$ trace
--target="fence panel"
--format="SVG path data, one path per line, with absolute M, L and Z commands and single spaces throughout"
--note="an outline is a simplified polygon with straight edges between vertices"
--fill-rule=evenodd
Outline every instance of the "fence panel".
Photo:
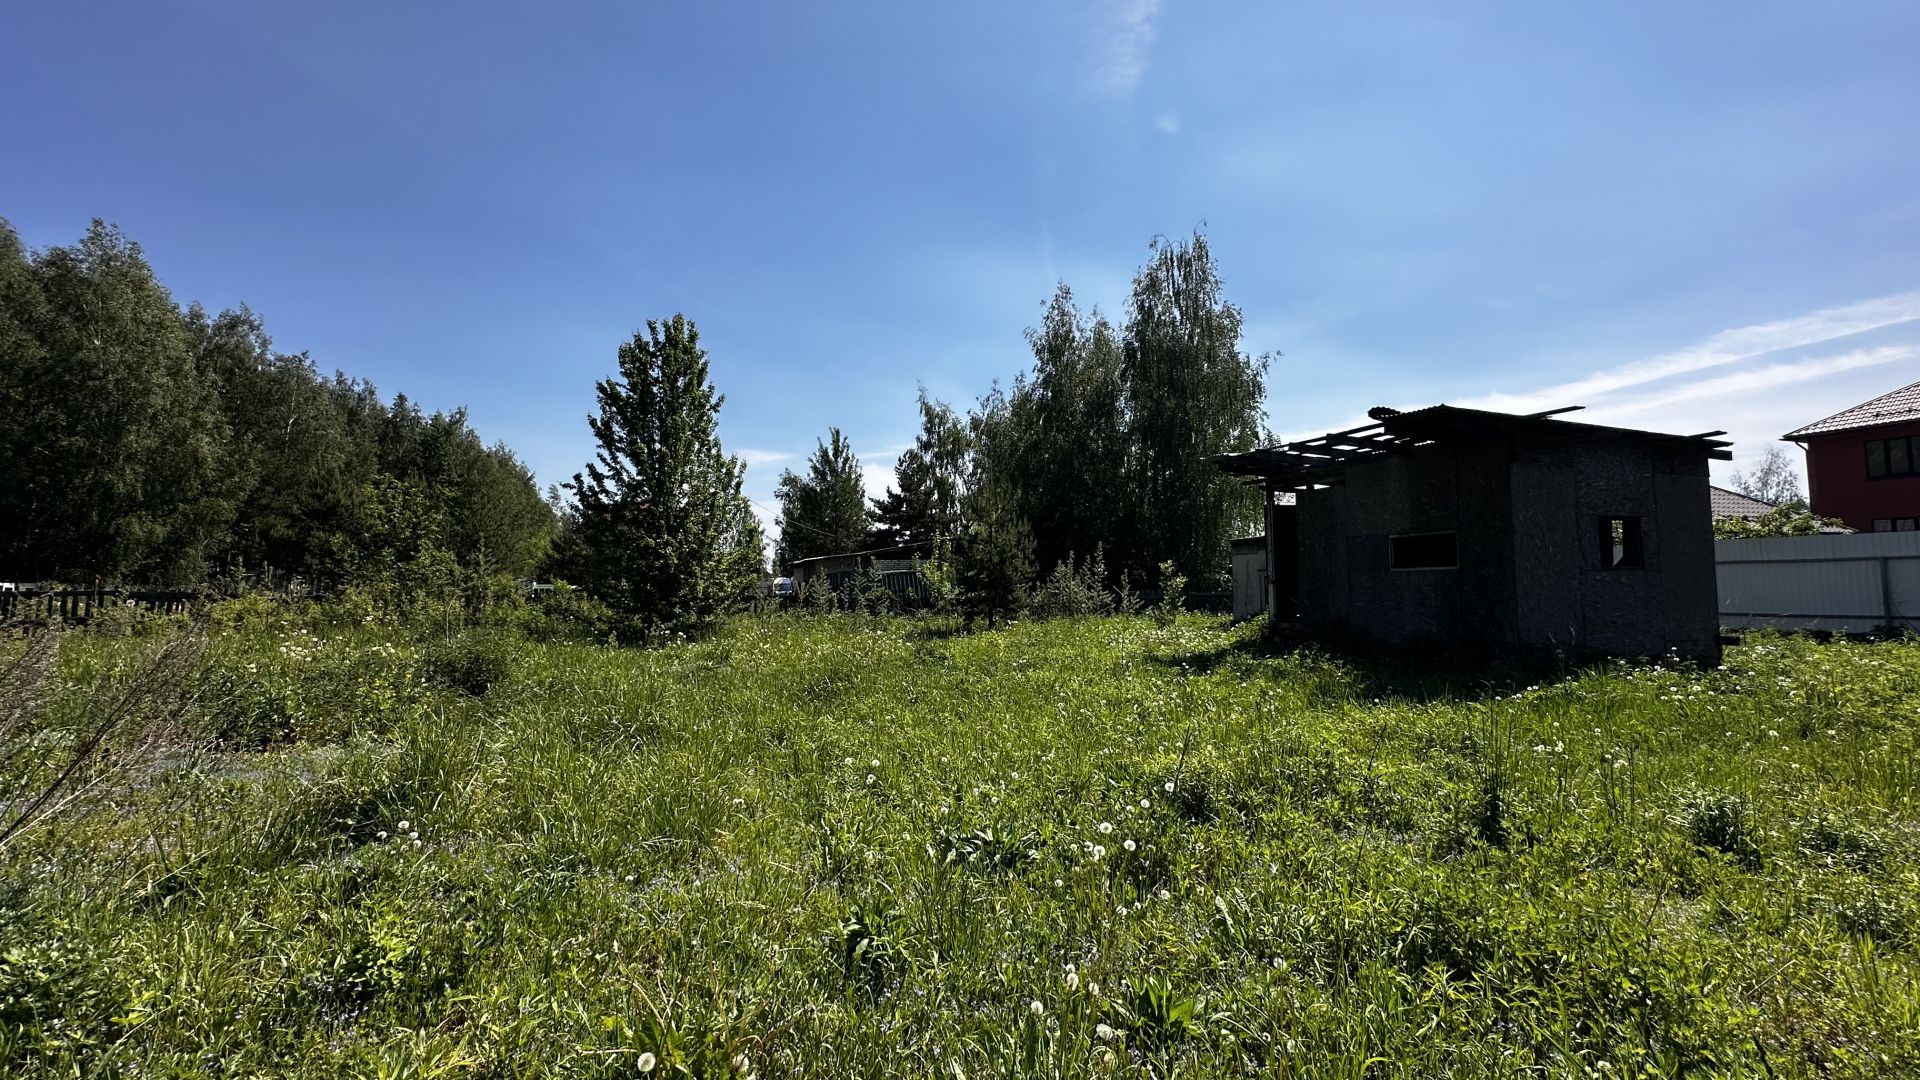
M 1716 541 L 1716 572 L 1722 624 L 1734 628 L 1771 626 L 1783 629 L 1814 629 L 1841 632 L 1865 632 L 1889 628 L 1920 629 L 1920 533 L 1866 533 Z

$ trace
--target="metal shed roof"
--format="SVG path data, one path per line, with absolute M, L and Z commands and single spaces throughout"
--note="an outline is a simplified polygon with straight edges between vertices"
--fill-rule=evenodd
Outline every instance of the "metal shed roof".
M 1730 460 L 1729 442 L 1716 438 L 1722 431 L 1680 435 L 1565 421 L 1554 417 L 1583 408 L 1575 405 L 1526 415 L 1439 405 L 1408 411 L 1379 408 L 1368 410 L 1375 423 L 1308 439 L 1213 458 L 1224 471 L 1265 482 L 1276 490 L 1309 488 L 1339 482 L 1347 463 L 1438 444 L 1473 444 L 1521 435 L 1538 442 L 1566 443 L 1625 438 L 1694 448 L 1711 459 Z

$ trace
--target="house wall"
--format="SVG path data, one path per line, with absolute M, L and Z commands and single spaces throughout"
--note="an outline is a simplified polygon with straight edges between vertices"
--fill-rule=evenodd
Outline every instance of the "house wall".
M 1704 456 L 1632 440 L 1517 448 L 1502 442 L 1471 446 L 1433 446 L 1347 465 L 1344 484 L 1299 495 L 1302 620 L 1308 624 L 1396 644 L 1428 642 L 1506 652 L 1568 651 L 1718 658 L 1718 629 L 1707 468 Z M 1389 538 L 1395 534 L 1453 531 L 1458 537 L 1459 568 L 1450 570 L 1394 570 L 1389 567 Z M 1637 569 L 1606 569 L 1599 540 L 1602 517 L 1640 517 L 1645 565 Z
M 1807 470 L 1811 510 L 1817 515 L 1840 518 L 1846 525 L 1860 532 L 1872 532 L 1874 519 L 1920 518 L 1920 476 L 1868 478 L 1865 443 L 1869 440 L 1920 434 L 1920 422 L 1819 436 L 1806 440 Z
M 1311 625 L 1397 644 L 1435 642 L 1503 649 L 1514 640 L 1511 509 L 1503 446 L 1435 447 L 1348 465 L 1345 485 L 1301 493 L 1298 500 L 1302 620 Z M 1460 566 L 1456 569 L 1394 570 L 1389 565 L 1390 538 L 1397 534 L 1456 532 Z
M 1556 649 L 1575 654 L 1678 655 L 1718 662 L 1718 621 L 1707 463 L 1703 456 L 1649 443 L 1623 440 L 1521 449 L 1515 454 L 1512 485 L 1516 529 L 1515 588 L 1519 645 L 1539 649 Z M 1601 522 L 1609 517 L 1635 517 L 1641 522 L 1642 566 L 1635 568 L 1609 568 L 1601 538 Z

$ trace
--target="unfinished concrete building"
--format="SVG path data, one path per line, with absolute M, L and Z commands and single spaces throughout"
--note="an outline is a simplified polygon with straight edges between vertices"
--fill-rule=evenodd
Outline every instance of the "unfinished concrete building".
M 1558 420 L 1569 409 L 1519 415 L 1438 405 L 1413 411 L 1371 410 L 1372 425 L 1218 458 L 1219 466 L 1266 490 L 1267 605 L 1272 621 L 1397 645 L 1429 644 L 1496 655 L 1673 655 L 1717 663 L 1720 649 L 1707 463 L 1730 456 L 1718 432 L 1681 436 Z

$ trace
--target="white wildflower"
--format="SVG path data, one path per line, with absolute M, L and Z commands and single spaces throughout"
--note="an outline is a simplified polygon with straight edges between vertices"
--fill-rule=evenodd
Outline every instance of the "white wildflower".
M 875 774 L 869 773 L 866 778 L 866 783 L 870 785 L 877 783 L 877 778 Z
M 1031 1014 L 1037 1017 L 1043 1015 L 1045 1011 L 1043 1004 L 1036 999 L 1029 1002 L 1029 1010 Z
M 411 828 L 411 823 L 407 820 L 402 820 L 397 824 L 398 831 L 405 832 L 409 831 Z
M 1122 847 L 1129 852 L 1134 852 L 1137 848 L 1136 842 L 1130 838 L 1124 841 Z
M 1096 828 L 1103 835 L 1112 833 L 1114 827 L 1111 822 L 1102 821 Z
M 1104 1023 L 1100 1023 L 1096 1027 L 1095 1031 L 1096 1037 L 1103 1041 L 1112 1041 L 1117 1037 L 1117 1033 L 1115 1029 L 1109 1025 Z
M 651 1052 L 643 1052 L 637 1060 L 636 1065 L 638 1071 L 645 1073 L 653 1071 L 657 1064 L 656 1056 Z

